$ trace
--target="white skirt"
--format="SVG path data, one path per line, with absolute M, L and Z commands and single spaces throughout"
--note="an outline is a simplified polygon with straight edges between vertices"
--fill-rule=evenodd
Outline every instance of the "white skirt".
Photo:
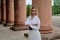
M 41 40 L 41 35 L 39 31 L 40 30 L 29 30 L 29 35 L 28 40 Z

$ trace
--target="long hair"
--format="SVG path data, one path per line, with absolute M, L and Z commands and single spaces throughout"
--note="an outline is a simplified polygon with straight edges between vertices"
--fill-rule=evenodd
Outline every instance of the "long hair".
M 38 13 L 38 9 L 34 7 L 31 8 L 30 16 L 32 12 L 32 9 L 35 9 L 36 11 L 36 15 L 39 16 Z

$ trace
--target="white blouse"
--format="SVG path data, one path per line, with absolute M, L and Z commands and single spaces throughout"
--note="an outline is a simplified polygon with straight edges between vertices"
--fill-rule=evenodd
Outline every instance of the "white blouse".
M 30 25 L 31 28 L 35 30 L 39 30 L 40 28 L 40 23 L 41 25 L 40 20 L 38 16 L 34 16 L 33 20 L 29 19 L 32 17 L 30 16 L 26 19 L 25 24 L 26 25 Z M 37 26 L 33 26 L 32 24 L 37 24 Z

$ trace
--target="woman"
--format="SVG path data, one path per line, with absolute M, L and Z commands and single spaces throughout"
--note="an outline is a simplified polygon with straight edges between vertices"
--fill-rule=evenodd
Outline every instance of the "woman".
M 40 20 L 38 16 L 37 17 L 38 11 L 36 8 L 32 7 L 31 14 L 27 19 L 25 23 L 25 25 L 29 27 L 29 35 L 28 40 L 41 40 L 41 35 L 39 31 L 40 27 Z

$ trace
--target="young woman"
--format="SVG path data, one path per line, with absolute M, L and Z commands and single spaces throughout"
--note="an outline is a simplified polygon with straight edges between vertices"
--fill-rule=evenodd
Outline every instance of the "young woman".
M 41 40 L 41 35 L 39 31 L 40 27 L 40 20 L 38 16 L 37 17 L 38 11 L 36 8 L 32 7 L 31 14 L 26 20 L 25 23 L 26 26 L 29 27 L 29 33 L 28 40 Z

